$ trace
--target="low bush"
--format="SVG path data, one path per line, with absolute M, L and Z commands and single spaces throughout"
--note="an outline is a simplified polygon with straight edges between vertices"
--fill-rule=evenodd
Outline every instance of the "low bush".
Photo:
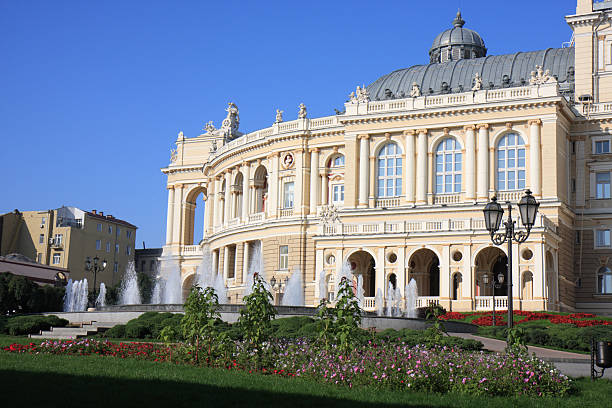
M 17 316 L 5 318 L 0 323 L 0 333 L 8 334 L 14 336 L 36 334 L 43 330 L 49 330 L 50 326 L 61 327 L 66 326 L 69 322 L 66 320 L 53 315 L 49 316 L 31 315 L 27 316 Z
M 162 329 L 166 326 L 171 326 L 175 328 L 176 333 L 180 333 L 180 322 L 183 315 L 181 314 L 150 312 L 146 312 L 137 318 L 130 321 L 124 325 L 117 325 L 106 331 L 102 336 L 109 338 L 149 339 L 158 339 Z

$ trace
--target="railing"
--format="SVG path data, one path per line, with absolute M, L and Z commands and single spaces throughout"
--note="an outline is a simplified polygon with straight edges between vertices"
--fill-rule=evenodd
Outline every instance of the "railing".
M 365 297 L 363 301 L 363 309 L 366 311 L 372 311 L 376 310 L 376 298 L 374 297 Z
M 595 104 L 586 104 L 582 105 L 582 110 L 584 115 L 597 114 L 612 113 L 612 103 L 599 103 Z
M 436 194 L 434 197 L 434 204 L 452 204 L 459 203 L 460 201 L 461 196 L 458 192 L 453 194 Z
M 416 300 L 416 307 L 418 308 L 439 305 L 440 301 L 438 296 L 419 296 Z
M 507 201 L 516 202 L 518 202 L 522 197 L 524 193 L 525 192 L 518 190 L 520 191 L 500 191 L 496 193 L 497 198 L 498 202 L 503 203 Z
M 399 196 L 394 198 L 380 198 L 376 199 L 376 205 L 375 203 L 376 208 L 385 208 L 398 207 L 400 204 L 400 200 Z
M 239 224 L 240 222 L 240 218 L 234 218 L 230 220 L 229 219 L 228 225 L 230 226 L 234 226 Z
M 288 217 L 293 216 L 294 212 L 294 211 L 293 207 L 289 208 L 280 209 L 280 217 Z
M 181 251 L 181 255 L 186 256 L 191 256 L 202 255 L 202 250 L 200 246 L 198 245 L 191 245 L 187 246 L 183 246 Z
M 250 214 L 249 217 L 249 222 L 261 222 L 264 218 L 264 212 L 260 212 L 258 213 Z
M 493 296 L 475 296 L 475 307 L 476 311 L 484 311 L 493 310 Z M 507 301 L 507 297 L 503 296 L 495 296 L 495 309 L 500 310 L 507 309 L 508 302 Z

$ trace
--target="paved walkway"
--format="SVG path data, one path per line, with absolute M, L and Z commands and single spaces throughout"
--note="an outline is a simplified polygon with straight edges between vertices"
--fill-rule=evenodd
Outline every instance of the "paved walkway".
M 534 353 L 537 357 L 551 362 L 563 373 L 571 377 L 590 377 L 590 356 L 586 354 L 582 354 L 555 350 L 532 346 L 528 346 L 528 354 Z M 503 352 L 506 346 L 505 341 L 488 338 L 466 333 L 447 333 L 452 336 L 476 340 L 483 343 L 484 349 L 495 352 Z M 612 369 L 607 369 L 603 378 L 612 379 Z

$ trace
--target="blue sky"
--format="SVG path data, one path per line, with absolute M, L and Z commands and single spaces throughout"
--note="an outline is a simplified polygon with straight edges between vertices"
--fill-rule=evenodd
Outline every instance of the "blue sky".
M 137 246 L 158 247 L 164 244 L 167 200 L 166 179 L 159 169 L 168 165 L 170 150 L 180 129 L 189 137 L 197 136 L 209 119 L 219 126 L 228 101 L 236 102 L 240 110 L 240 130 L 247 132 L 272 125 L 277 108 L 285 111 L 285 119 L 296 117 L 299 103 L 305 102 L 310 117 L 331 115 L 358 84 L 367 84 L 396 69 L 428 62 L 428 51 L 436 34 L 450 27 L 459 6 L 467 27 L 476 30 L 484 39 L 490 55 L 558 47 L 571 38 L 571 31 L 562 17 L 575 13 L 576 0 L 512 1 L 457 0 L 417 1 L 217 1 L 15 1 L 0 0 L 0 93 L 0 136 L 4 146 L 0 151 L 0 213 L 19 210 L 43 210 L 67 205 L 100 210 L 138 225 Z

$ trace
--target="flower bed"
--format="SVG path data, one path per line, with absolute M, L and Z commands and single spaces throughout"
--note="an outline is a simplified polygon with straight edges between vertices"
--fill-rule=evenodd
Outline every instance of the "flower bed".
M 597 316 L 587 313 L 577 313 L 566 315 L 551 314 L 544 312 L 534 312 L 514 310 L 513 315 L 525 317 L 516 321 L 515 324 L 519 324 L 531 321 L 540 320 L 547 320 L 553 324 L 571 324 L 577 327 L 584 327 L 612 325 L 612 321 L 599 319 L 592 319 Z M 474 324 L 480 326 L 492 326 L 492 312 L 478 312 L 466 314 L 455 312 L 449 312 L 439 318 L 445 320 L 463 320 L 471 316 L 481 316 L 471 321 Z M 507 314 L 506 310 L 496 311 L 496 326 L 502 326 L 506 324 L 505 318 Z
M 537 359 L 507 355 L 465 351 L 450 347 L 430 349 L 420 346 L 412 347 L 402 343 L 382 341 L 355 348 L 343 354 L 335 347 L 325 348 L 314 342 L 305 340 L 267 342 L 262 353 L 266 356 L 262 366 L 253 365 L 252 355 L 241 341 L 229 342 L 229 353 L 214 360 L 211 365 L 219 367 L 290 377 L 299 377 L 351 387 L 370 386 L 387 389 L 439 392 L 457 392 L 486 395 L 563 395 L 569 390 L 570 380 L 559 372 L 550 364 Z M 25 345 L 14 344 L 3 349 L 8 352 L 23 353 L 45 353 L 65 355 L 98 355 L 140 359 L 160 362 L 181 361 L 181 347 L 147 343 L 113 343 L 106 341 L 80 340 L 76 341 L 45 341 L 39 345 L 32 343 Z

